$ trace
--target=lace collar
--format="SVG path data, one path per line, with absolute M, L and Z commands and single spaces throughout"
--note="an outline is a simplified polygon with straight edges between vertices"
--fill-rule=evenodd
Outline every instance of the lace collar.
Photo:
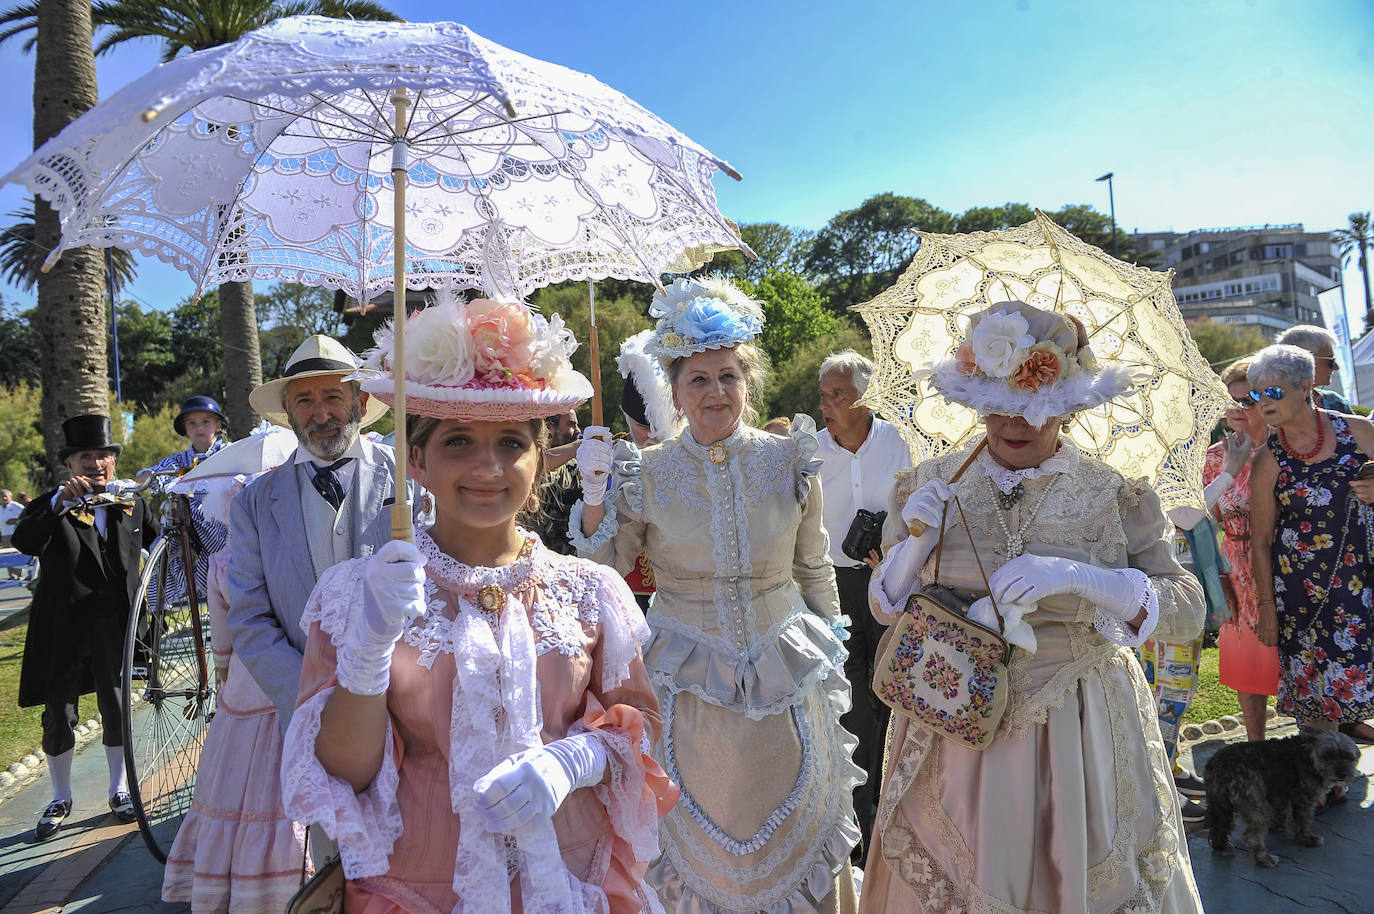
M 690 427 L 684 428 L 680 435 L 680 440 L 685 450 L 700 459 L 719 464 L 739 455 L 742 449 L 747 427 L 741 418 L 733 432 L 722 441 L 709 445 L 704 445 L 697 442 L 691 432 Z
M 1071 473 L 1076 467 L 1081 453 L 1076 445 L 1067 438 L 1060 437 L 1058 451 L 1039 465 L 1035 467 L 1017 470 L 1007 468 L 996 462 L 987 449 L 983 450 L 976 459 L 975 465 L 980 472 L 989 477 L 997 488 L 1005 494 L 1010 494 L 1013 489 L 1024 480 L 1039 478 L 1061 473 Z
M 544 548 L 536 536 L 523 528 L 516 529 L 528 546 L 514 562 L 501 566 L 470 566 L 458 561 L 441 550 L 426 531 L 416 532 L 416 546 L 426 558 L 426 567 L 430 574 L 444 584 L 461 594 L 472 596 L 485 587 L 496 585 L 508 592 L 526 585 L 532 577 L 539 551 Z

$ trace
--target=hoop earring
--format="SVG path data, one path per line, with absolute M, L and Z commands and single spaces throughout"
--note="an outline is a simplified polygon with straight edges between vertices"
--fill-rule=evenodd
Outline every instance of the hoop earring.
M 532 491 L 527 498 L 525 506 L 526 511 L 531 514 L 537 512 L 541 506 L 538 498 Z

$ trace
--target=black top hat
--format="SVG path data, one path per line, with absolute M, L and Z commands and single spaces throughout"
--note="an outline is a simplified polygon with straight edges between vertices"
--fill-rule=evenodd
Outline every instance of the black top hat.
M 65 446 L 59 450 L 59 459 L 64 461 L 73 454 L 87 450 L 111 450 L 117 455 L 122 451 L 122 445 L 111 440 L 111 428 L 109 416 L 97 414 L 90 414 L 71 417 L 63 422 Z

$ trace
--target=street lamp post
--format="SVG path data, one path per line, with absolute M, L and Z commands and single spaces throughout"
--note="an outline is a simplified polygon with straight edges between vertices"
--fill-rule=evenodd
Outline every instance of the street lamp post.
M 1111 225 L 1113 256 L 1119 259 L 1118 242 L 1116 234 L 1116 227 L 1114 205 L 1113 172 L 1109 172 L 1094 180 L 1099 182 L 1104 181 L 1108 182 L 1109 192 L 1109 201 L 1111 220 Z

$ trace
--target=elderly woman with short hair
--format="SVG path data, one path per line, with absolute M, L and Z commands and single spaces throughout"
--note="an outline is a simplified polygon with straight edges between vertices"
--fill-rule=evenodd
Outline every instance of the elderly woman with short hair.
M 1333 333 L 1326 328 L 1314 325 L 1297 325 L 1283 332 L 1275 343 L 1294 346 L 1308 351 L 1314 358 L 1314 379 L 1313 402 L 1315 406 L 1348 414 L 1354 412 L 1348 398 L 1329 387 L 1333 373 L 1339 368 L 1333 353 L 1337 342 Z
M 1367 570 L 1374 555 L 1374 480 L 1355 480 L 1355 474 L 1374 452 L 1374 422 L 1313 407 L 1314 361 L 1310 353 L 1292 345 L 1275 344 L 1256 354 L 1248 371 L 1250 394 L 1265 422 L 1274 429 L 1252 467 L 1251 556 L 1258 598 L 1258 636 L 1265 645 L 1277 645 L 1281 673 L 1278 707 L 1312 729 L 1339 729 L 1358 739 L 1374 739 L 1374 731 L 1364 721 L 1374 715 L 1374 694 L 1370 673 L 1374 660 L 1374 578 Z

